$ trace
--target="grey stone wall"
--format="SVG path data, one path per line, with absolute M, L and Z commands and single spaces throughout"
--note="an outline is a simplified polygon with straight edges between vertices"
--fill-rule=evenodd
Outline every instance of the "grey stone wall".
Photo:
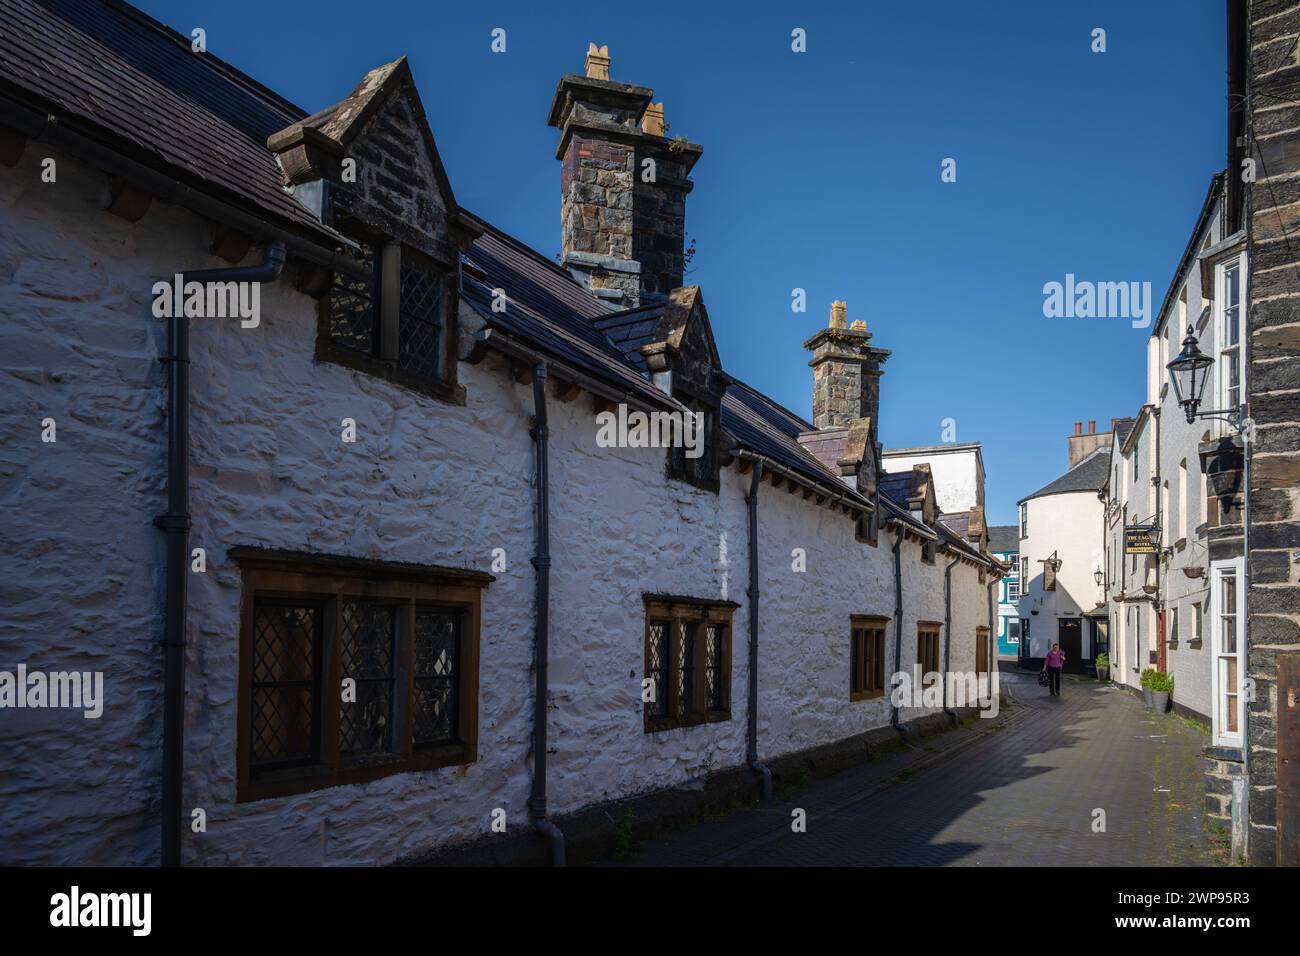
M 1271 864 L 1278 858 L 1277 785 L 1279 688 L 1276 681 L 1279 657 L 1300 654 L 1300 505 L 1295 492 L 1300 483 L 1300 106 L 1300 2 L 1257 0 L 1249 4 L 1249 150 L 1257 165 L 1257 181 L 1248 187 L 1250 246 L 1248 409 L 1255 426 L 1250 444 L 1249 586 L 1248 603 L 1248 673 L 1255 683 L 1255 699 L 1248 711 L 1250 779 L 1250 860 L 1257 864 Z

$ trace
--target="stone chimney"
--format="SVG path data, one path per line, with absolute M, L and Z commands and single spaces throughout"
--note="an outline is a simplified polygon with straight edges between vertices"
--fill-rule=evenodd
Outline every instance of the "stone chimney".
M 652 104 L 653 90 L 608 79 L 611 60 L 607 46 L 589 44 L 584 76 L 566 75 L 560 80 L 547 122 L 562 131 L 556 157 L 561 160 L 562 232 L 561 260 L 572 275 L 599 295 L 629 307 L 664 301 L 672 290 L 682 286 L 685 267 L 685 198 L 694 186 L 688 177 L 703 148 L 682 138 L 668 139 L 663 102 Z
M 813 422 L 817 429 L 850 425 L 855 419 L 870 419 L 872 438 L 878 440 L 879 384 L 883 364 L 891 352 L 870 346 L 871 334 L 862 320 L 855 321 L 846 329 L 846 301 L 834 301 L 831 307 L 828 327 L 820 331 L 804 343 L 804 348 L 813 352 L 809 364 L 813 370 Z
M 1074 433 L 1068 438 L 1068 468 L 1072 468 L 1098 448 L 1109 447 L 1113 436 L 1113 432 L 1096 432 L 1096 420 L 1089 420 L 1087 433 L 1083 429 L 1083 421 L 1074 422 Z M 1115 424 L 1112 418 L 1112 430 Z

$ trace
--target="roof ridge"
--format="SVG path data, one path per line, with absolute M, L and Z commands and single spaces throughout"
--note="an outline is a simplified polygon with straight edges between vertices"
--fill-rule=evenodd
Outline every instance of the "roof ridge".
M 229 79 L 245 87 L 251 92 L 282 107 L 288 112 L 296 114 L 296 120 L 308 117 L 308 111 L 213 53 L 204 50 L 202 57 L 203 61 L 211 64 L 213 69 L 224 74 Z M 187 37 L 124 0 L 100 0 L 104 5 L 114 11 L 161 35 L 167 40 L 180 46 L 188 52 L 192 52 L 192 38 Z
M 734 384 L 764 400 L 774 408 L 783 413 L 796 422 L 806 426 L 806 430 L 815 430 L 815 426 L 804 418 L 750 384 L 728 373 L 729 384 Z

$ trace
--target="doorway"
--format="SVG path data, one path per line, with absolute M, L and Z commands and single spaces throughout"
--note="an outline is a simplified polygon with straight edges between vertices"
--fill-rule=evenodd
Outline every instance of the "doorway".
M 1082 633 L 1081 620 L 1076 618 L 1058 620 L 1058 634 L 1057 639 L 1065 656 L 1063 671 L 1067 673 L 1080 674 L 1084 672 L 1082 657 Z

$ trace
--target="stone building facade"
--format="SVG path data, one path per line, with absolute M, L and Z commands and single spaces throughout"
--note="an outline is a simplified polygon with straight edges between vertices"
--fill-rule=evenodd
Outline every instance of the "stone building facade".
M 551 858 L 566 836 L 571 860 L 605 847 L 626 816 L 647 827 L 667 808 L 758 797 L 773 780 L 851 761 L 952 722 L 958 701 L 916 707 L 891 700 L 887 679 L 897 671 L 988 672 L 996 562 L 983 547 L 982 521 L 939 512 L 928 472 L 884 473 L 874 389 L 835 395 L 840 422 L 806 421 L 725 372 L 700 288 L 681 288 L 682 203 L 698 148 L 666 140 L 646 96 L 593 67 L 559 86 L 564 268 L 458 206 L 405 60 L 376 69 L 342 102 L 311 116 L 128 6 L 70 2 L 61 14 L 29 4 L 0 31 L 0 66 L 12 86 L 0 108 L 0 291 L 7 308 L 0 367 L 9 383 L 0 474 L 17 507 L 5 530 L 3 645 L 31 670 L 103 672 L 106 707 L 97 721 L 63 709 L 5 711 L 0 727 L 0 862 L 13 863 L 361 864 L 469 853 Z M 260 314 L 251 326 L 199 310 L 188 318 L 187 464 L 167 456 L 177 322 L 158 317 L 156 283 L 193 270 L 274 265 L 260 284 Z M 702 415 L 703 452 L 597 440 L 601 413 Z M 186 582 L 179 635 L 163 624 L 176 570 Z M 186 533 L 185 566 L 168 563 L 162 528 Z M 188 490 L 188 510 L 157 522 L 178 482 Z M 181 647 L 181 686 L 164 669 L 162 643 Z M 57 47 L 70 68 L 52 73 L 33 51 Z M 161 757 L 170 731 L 181 734 L 179 767 Z M 641 158 L 661 159 L 655 184 L 638 178 Z M 872 378 L 887 352 L 857 357 Z
M 1245 159 L 1253 161 L 1253 182 L 1244 182 L 1244 228 L 1248 234 L 1249 282 L 1247 291 L 1250 334 L 1246 340 L 1249 417 L 1254 426 L 1248 439 L 1247 604 L 1249 643 L 1247 672 L 1253 692 L 1245 726 L 1249 784 L 1248 837 L 1249 859 L 1256 864 L 1300 865 L 1300 616 L 1300 449 L 1300 239 L 1296 236 L 1300 206 L 1300 20 L 1300 3 L 1253 1 L 1230 6 L 1232 93 L 1236 94 L 1234 114 L 1242 144 L 1234 153 L 1236 170 Z

